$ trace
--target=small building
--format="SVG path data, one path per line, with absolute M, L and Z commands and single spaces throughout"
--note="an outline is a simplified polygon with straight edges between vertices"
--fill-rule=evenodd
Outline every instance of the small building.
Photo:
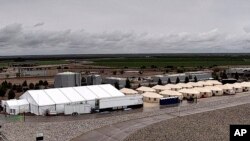
M 242 87 L 240 83 L 235 83 L 233 84 L 224 84 L 227 85 L 233 88 L 233 89 L 236 93 L 240 93 L 243 92 L 243 85 Z
M 187 77 L 188 75 L 189 79 L 194 80 L 195 76 L 197 79 L 198 80 L 207 80 L 212 79 L 212 72 L 210 71 L 197 71 L 193 72 L 187 72 L 185 73 Z
M 212 94 L 212 90 L 208 89 L 203 87 L 204 88 L 193 88 L 193 90 L 199 91 L 201 96 L 201 98 L 203 98 L 212 97 L 213 93 Z
M 195 98 L 200 98 L 201 96 L 199 91 L 192 89 L 182 89 L 178 91 L 178 92 L 182 93 L 185 98 L 192 98 L 190 97 Z
M 120 91 L 121 92 L 126 95 L 130 95 L 139 94 L 138 92 L 132 89 L 127 88 L 124 88 L 120 89 Z
M 18 100 L 14 99 L 11 100 L 3 101 L 2 102 L 3 104 L 2 105 L 6 112 L 14 115 L 17 115 L 21 113 L 25 113 L 29 111 L 29 104 L 27 100 L 23 99 Z
M 176 91 L 168 90 L 163 90 L 165 91 L 160 91 L 162 92 L 158 93 L 164 97 L 171 97 L 175 96 L 179 98 L 181 100 L 183 100 L 183 96 L 182 93 Z
M 226 85 L 218 85 L 215 87 L 218 87 L 222 89 L 223 90 L 223 94 L 235 94 L 235 92 L 232 86 Z
M 170 87 L 171 90 L 176 91 L 181 90 L 183 88 L 179 86 L 174 84 L 168 84 L 164 86 Z
M 245 92 L 250 91 L 250 82 L 243 82 L 241 83 L 240 83 L 243 88 L 244 93 Z
M 165 85 L 166 86 L 160 85 L 156 85 L 153 87 L 152 88 L 156 90 L 157 94 L 158 93 L 165 90 L 170 90 L 171 88 Z
M 205 88 L 211 90 L 213 95 L 216 96 L 224 95 L 223 94 L 223 89 L 220 88 L 216 86 L 207 86 L 203 88 Z
M 55 88 L 70 87 L 81 86 L 81 75 L 80 73 L 70 72 L 62 72 L 64 73 L 59 73 L 55 76 L 54 85 Z
M 143 96 L 143 101 L 151 103 L 159 103 L 161 97 L 162 99 L 163 97 L 163 96 L 158 94 L 154 92 L 146 92 L 142 94 Z
M 107 77 L 103 79 L 102 82 L 103 83 L 108 84 L 115 85 L 115 83 L 118 83 L 120 88 L 124 88 L 126 84 L 126 78 L 112 77 Z
M 147 92 L 156 92 L 156 90 L 152 88 L 144 86 L 142 86 L 136 89 L 139 93 L 140 94 Z
M 98 85 L 102 84 L 102 77 L 101 76 L 96 74 L 92 74 L 92 75 L 83 76 L 82 79 L 82 84 L 89 85 Z

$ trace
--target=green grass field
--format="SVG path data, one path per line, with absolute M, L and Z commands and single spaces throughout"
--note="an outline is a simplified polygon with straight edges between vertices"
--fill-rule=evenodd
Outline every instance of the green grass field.
M 69 63 L 65 60 L 43 60 L 39 61 L 27 61 L 38 65 L 52 65 L 63 64 L 67 64 Z M 14 63 L 24 63 L 22 62 L 15 62 L 11 60 L 6 60 L 4 61 L 0 61 L 0 67 L 7 67 L 9 64 Z
M 94 65 L 102 66 L 117 67 L 122 67 L 120 68 L 129 67 L 139 68 L 142 66 L 150 67 L 151 65 L 155 65 L 158 67 L 164 67 L 168 66 L 181 67 L 179 66 L 188 67 L 194 67 L 201 66 L 205 67 L 216 66 L 240 65 L 250 65 L 250 58 L 236 57 L 160 57 L 158 58 L 121 58 L 101 59 L 95 59 L 91 60 L 94 61 Z

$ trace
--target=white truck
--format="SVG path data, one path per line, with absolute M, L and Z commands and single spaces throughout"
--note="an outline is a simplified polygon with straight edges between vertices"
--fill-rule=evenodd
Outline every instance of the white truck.
M 86 113 L 91 113 L 91 106 L 88 104 L 67 104 L 69 105 L 65 105 L 64 112 L 65 115 L 76 115 Z
M 142 106 L 143 104 L 143 99 L 142 101 L 143 96 L 141 95 L 129 95 L 127 96 L 116 97 L 106 98 L 100 99 L 98 104 L 99 104 L 98 106 L 99 110 L 103 110 L 107 109 L 108 111 L 108 109 L 112 110 L 119 109 L 124 109 L 129 107 L 133 107 Z

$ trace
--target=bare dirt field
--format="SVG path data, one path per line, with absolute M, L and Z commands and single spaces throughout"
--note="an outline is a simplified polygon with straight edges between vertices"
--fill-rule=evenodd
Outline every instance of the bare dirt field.
M 244 105 L 222 109 L 208 112 L 191 115 L 171 119 L 160 122 L 146 127 L 137 131 L 125 139 L 125 141 L 183 141 L 228 141 L 229 139 L 229 124 L 250 124 L 250 109 L 249 111 L 250 104 L 246 104 Z

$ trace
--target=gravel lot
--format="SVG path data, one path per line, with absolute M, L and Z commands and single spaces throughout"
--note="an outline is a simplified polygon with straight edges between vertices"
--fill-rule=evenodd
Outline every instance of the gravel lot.
M 250 104 L 246 104 L 244 105 L 222 109 L 208 112 L 191 115 L 171 119 L 154 124 L 146 127 L 137 131 L 125 139 L 125 141 L 183 141 L 228 141 L 229 139 L 229 124 L 250 124 L 250 109 L 249 111 Z

